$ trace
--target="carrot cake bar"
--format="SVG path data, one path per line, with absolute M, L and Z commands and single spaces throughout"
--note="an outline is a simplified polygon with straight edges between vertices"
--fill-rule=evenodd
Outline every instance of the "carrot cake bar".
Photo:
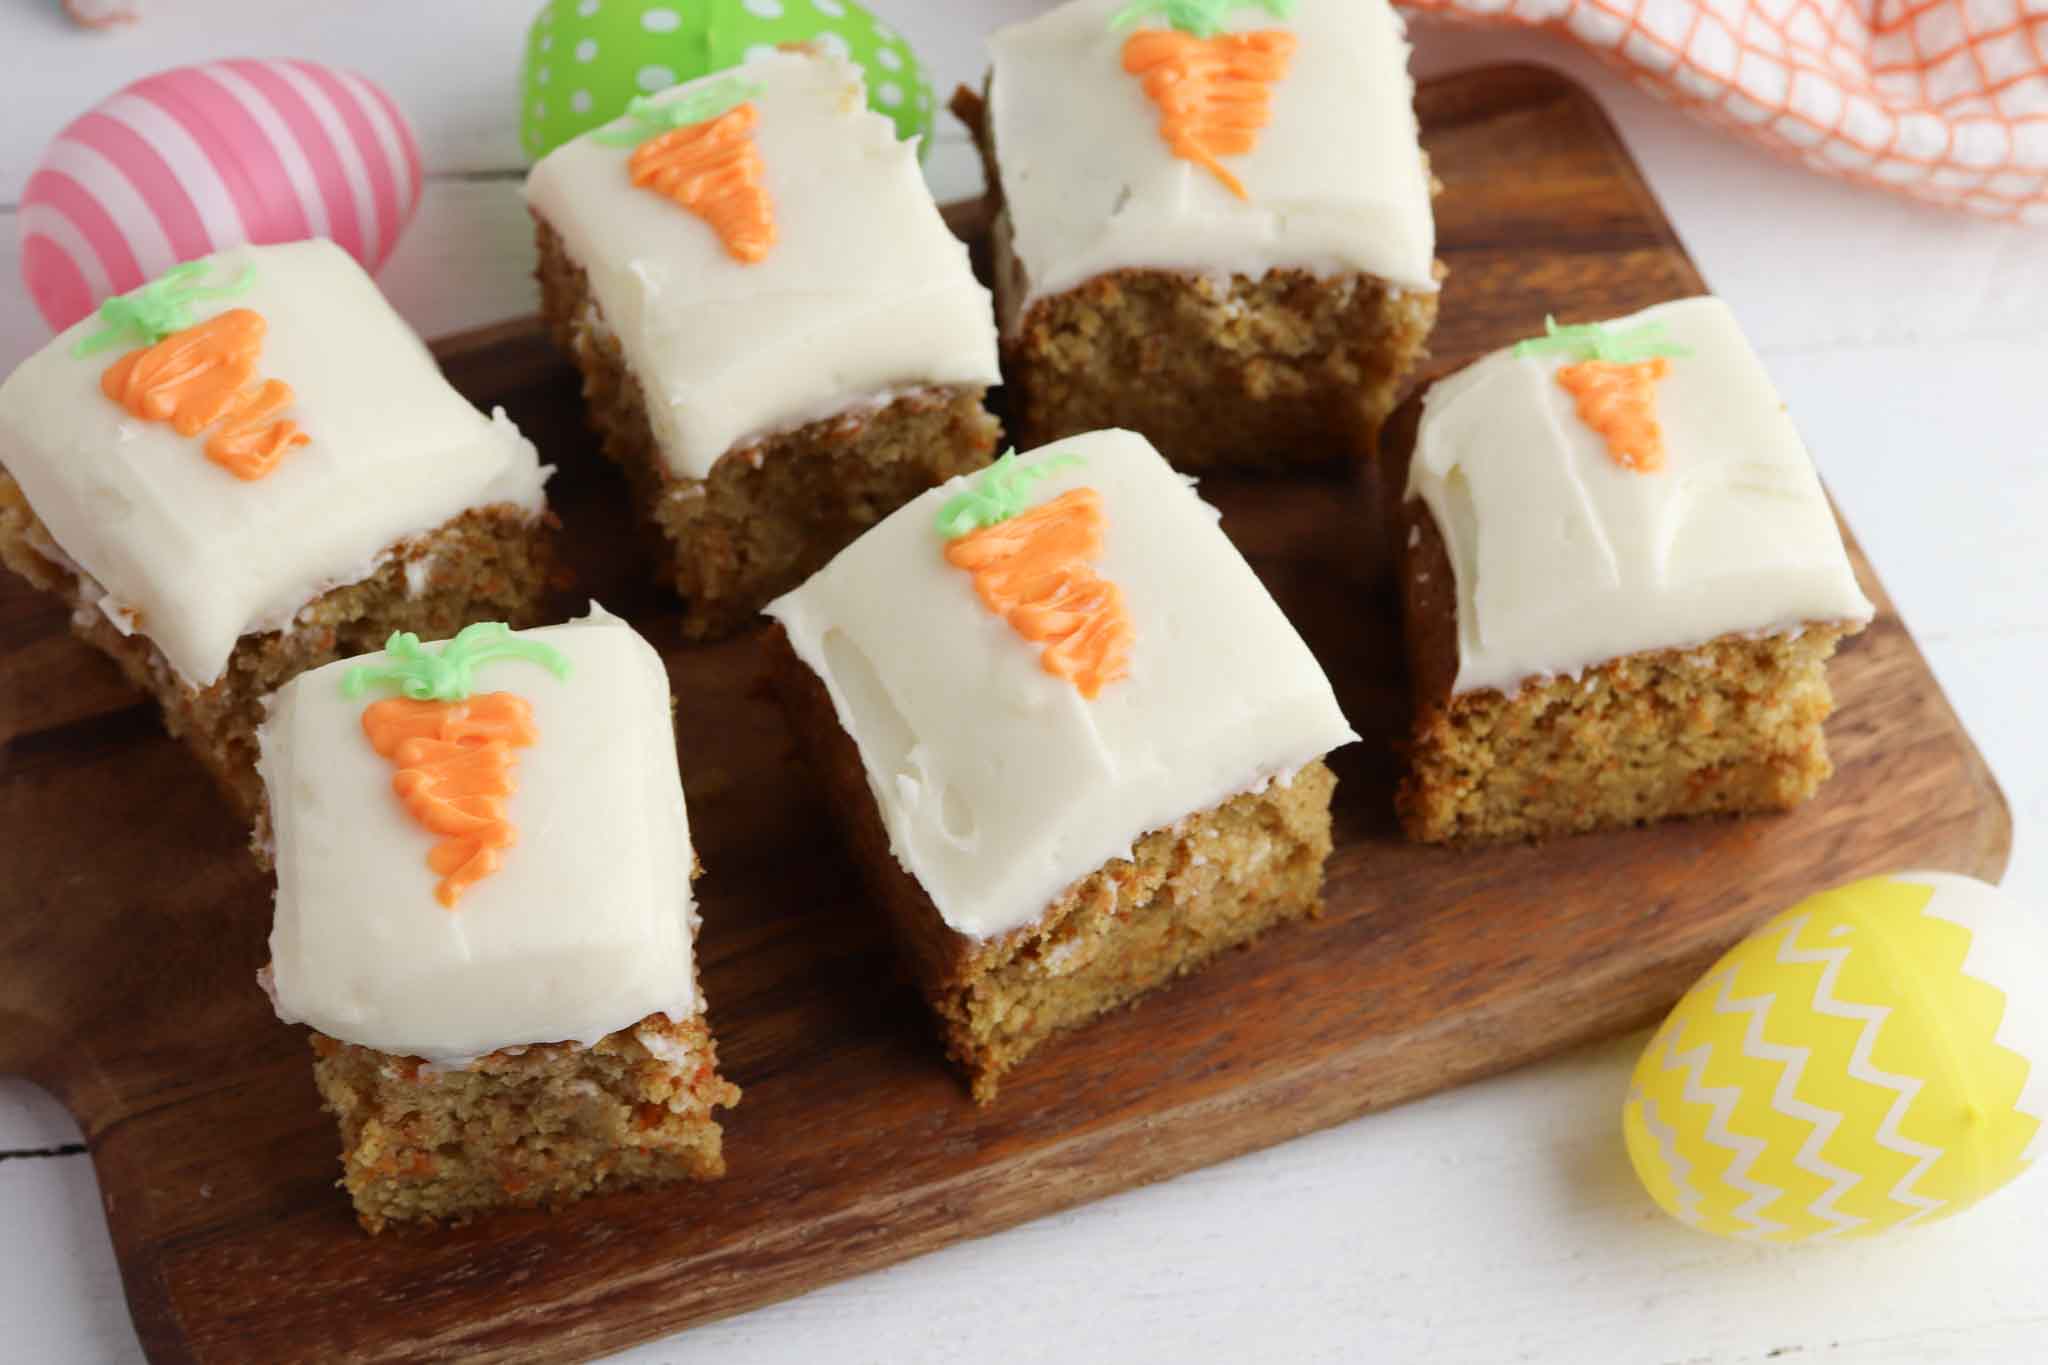
M 1703 295 L 1607 323 L 1561 327 L 1475 362 L 1406 402 L 1386 429 L 1385 474 L 1402 587 L 1414 707 L 1412 746 L 1398 804 L 1408 836 L 1427 842 L 1527 838 L 1689 815 L 1785 810 L 1810 797 L 1831 771 L 1822 726 L 1833 705 L 1825 668 L 1838 643 L 1872 618 L 1811 459 L 1769 379 L 1725 303 Z
M 977 130 L 996 214 L 994 278 L 1012 425 L 1024 446 L 1106 426 L 1145 433 L 1179 468 L 1280 467 L 1342 459 L 1364 451 L 1426 341 L 1438 307 L 1430 176 L 1419 144 L 1402 20 L 1384 0 L 1079 0 L 995 33 L 985 102 L 963 94 L 955 108 Z
M 523 632 L 477 623 L 440 645 L 397 634 L 384 651 L 303 674 L 273 697 L 260 736 L 277 893 L 265 984 L 283 1020 L 311 1024 L 318 1090 L 341 1124 L 344 1185 L 368 1231 L 393 1221 L 459 1218 L 504 1205 L 560 1204 L 602 1187 L 722 1176 L 721 1132 L 711 1109 L 736 1103 L 739 1091 L 719 1076 L 694 963 L 696 869 L 672 729 L 669 684 L 661 658 L 632 628 L 595 607 L 581 621 Z
M 930 491 L 889 517 L 769 610 L 777 687 L 880 907 L 887 915 L 977 1099 L 988 1102 L 1006 1070 L 1055 1032 L 1080 1025 L 1319 905 L 1335 779 L 1321 758 L 1354 737 L 1318 664 L 1201 500 L 1140 435 L 1111 430 L 1063 441 Z
M 65 332 L 0 384 L 0 558 L 21 577 L 71 604 L 73 628 L 160 702 L 169 728 L 199 755 L 246 811 L 260 804 L 254 736 L 263 696 L 300 671 L 374 647 L 397 628 L 445 635 L 479 616 L 523 617 L 545 586 L 549 562 L 542 469 L 532 446 L 501 413 L 486 418 L 450 387 L 425 349 L 350 256 L 328 241 L 233 249 L 174 269 Z
M 666 577 L 687 601 L 686 632 L 700 638 L 735 630 L 888 511 L 935 483 L 988 463 L 999 432 L 981 397 L 999 378 L 991 301 L 929 195 L 912 146 L 865 106 L 860 71 L 835 55 L 777 49 L 733 70 L 635 101 L 623 119 L 563 146 L 536 165 L 525 189 L 537 226 L 543 310 L 556 340 L 581 369 L 590 421 L 633 484 L 641 515 L 660 533 Z

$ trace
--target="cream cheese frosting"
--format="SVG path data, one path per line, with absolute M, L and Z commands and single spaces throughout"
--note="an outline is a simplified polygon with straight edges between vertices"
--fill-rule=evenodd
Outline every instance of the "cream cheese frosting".
M 1160 112 L 1121 61 L 1131 27 L 1163 27 L 1164 18 L 1148 17 L 1129 27 L 1112 27 L 1129 0 L 1075 0 L 1039 17 L 1000 30 L 992 36 L 988 105 L 1012 249 L 1024 272 L 1025 304 L 1116 269 L 1153 268 L 1256 278 L 1278 268 L 1304 269 L 1322 275 L 1362 272 L 1412 290 L 1433 291 L 1434 232 L 1428 178 L 1420 153 L 1403 20 L 1384 0 L 1303 0 L 1285 21 L 1256 4 L 1227 8 L 1225 32 L 1284 28 L 1298 39 L 1285 75 L 1270 87 L 1270 119 L 1250 152 L 1221 158 L 1248 193 L 1241 200 L 1208 170 L 1174 154 L 1160 132 Z
M 509 690 L 530 702 L 537 739 L 517 752 L 516 787 L 506 812 L 518 835 L 497 870 L 465 890 L 452 910 L 436 899 L 437 875 L 426 862 L 436 837 L 414 821 L 393 792 L 393 766 L 364 735 L 363 710 L 388 692 L 346 696 L 341 682 L 351 667 L 386 661 L 381 652 L 311 670 L 274 694 L 262 730 L 259 768 L 269 796 L 277 888 L 271 946 L 275 1006 L 283 1019 L 374 1049 L 457 1065 L 502 1047 L 567 1041 L 587 1045 L 656 1011 L 684 1018 L 698 1010 L 692 959 L 697 914 L 689 882 L 694 859 L 673 731 L 668 677 L 658 653 L 628 625 L 594 605 L 586 618 L 516 635 L 552 646 L 568 661 L 566 679 L 526 660 L 495 660 L 476 667 L 477 692 Z
M 96 315 L 66 331 L 0 384 L 0 459 L 62 552 L 106 592 L 100 608 L 119 628 L 148 636 L 188 687 L 217 680 L 241 635 L 286 626 L 300 607 L 322 592 L 369 576 L 387 550 L 472 508 L 508 503 L 540 516 L 546 477 L 532 446 L 501 413 L 486 418 L 450 387 L 420 339 L 405 325 L 358 264 L 331 241 L 316 240 L 285 245 L 240 247 L 209 257 L 203 279 L 217 284 L 250 272 L 246 291 L 196 305 L 195 322 L 235 308 L 251 309 L 267 322 L 256 376 L 288 383 L 294 401 L 282 412 L 311 438 L 260 480 L 241 479 L 203 455 L 205 436 L 181 436 L 167 422 L 139 420 L 101 390 L 102 375 L 129 346 L 81 358 L 72 348 L 103 326 Z
M 606 129 L 565 144 L 536 165 L 525 184 L 528 202 L 588 276 L 590 291 L 645 396 L 650 425 L 669 470 L 678 477 L 702 479 L 725 453 L 756 438 L 833 415 L 883 390 L 999 383 L 991 298 L 972 275 L 966 248 L 946 227 L 919 170 L 914 143 L 899 141 L 889 120 L 868 110 L 859 69 L 836 56 L 777 51 L 654 97 L 656 106 L 698 97 L 718 83 L 736 80 L 754 88 L 759 120 L 754 132 L 775 223 L 776 240 L 761 260 L 749 263 L 732 256 L 711 226 L 659 193 L 632 184 L 627 165 L 633 149 L 602 142 Z
M 970 572 L 949 562 L 937 522 L 941 509 L 982 477 L 960 478 L 920 496 L 874 527 L 810 580 L 766 608 L 786 628 L 793 650 L 824 681 L 842 726 L 856 742 L 894 853 L 955 931 L 975 937 L 993 936 L 1034 921 L 1070 883 L 1130 850 L 1138 837 L 1276 780 L 1354 738 L 1315 659 L 1218 524 L 1218 513 L 1136 433 L 1112 430 L 1055 442 L 1016 461 L 1045 474 L 1028 491 L 1032 508 L 1084 487 L 1099 494 L 1104 531 L 1093 571 L 1118 589 L 1131 627 L 1127 677 L 1105 683 L 1094 698 L 1041 666 L 1040 649 L 982 603 Z
M 1765 371 L 1723 301 L 1703 295 L 1658 306 L 1604 325 L 1615 333 L 1655 324 L 1665 340 L 1683 349 L 1653 391 L 1665 448 L 1665 467 L 1646 473 L 1618 464 L 1557 378 L 1570 356 L 1497 351 L 1434 385 L 1426 393 L 1405 495 L 1424 500 L 1443 538 L 1456 579 L 1459 661 L 1455 692 L 1493 689 L 1511 693 L 1529 679 L 1569 674 L 1629 653 L 1699 645 L 1725 634 L 1791 632 L 1813 623 L 1866 622 L 1874 612 L 1858 585 L 1813 462 Z

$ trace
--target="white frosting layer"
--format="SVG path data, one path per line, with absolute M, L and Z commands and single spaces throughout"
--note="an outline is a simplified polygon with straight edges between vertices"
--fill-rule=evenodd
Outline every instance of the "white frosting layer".
M 275 694 L 262 730 L 260 771 L 269 795 L 278 885 L 271 948 L 278 1014 L 337 1038 L 393 1053 L 460 1062 L 506 1046 L 571 1041 L 587 1045 L 658 1010 L 683 1018 L 697 1011 L 692 959 L 696 914 L 689 883 L 693 855 L 671 721 L 669 680 L 659 655 L 631 627 L 594 606 L 582 621 L 520 633 L 554 646 L 571 662 L 566 681 L 527 661 L 488 662 L 477 668 L 477 691 L 512 690 L 531 702 L 539 739 L 517 752 L 516 789 L 508 810 L 519 836 L 498 870 L 469 888 L 452 911 L 439 904 L 427 856 L 436 838 L 410 818 L 392 791 L 393 765 L 374 751 L 360 727 L 363 710 L 390 689 L 348 699 L 340 686 L 347 667 L 384 658 L 383 654 L 337 663 L 301 676 Z
M 1891 881 L 1931 887 L 1934 893 L 1923 913 L 1967 928 L 1973 936 L 1961 970 L 2005 993 L 2004 1011 L 1995 1036 L 1997 1043 L 2030 1062 L 2030 1072 L 2014 1107 L 2042 1122 L 2024 1157 L 2030 1162 L 2048 1153 L 2048 992 L 2042 989 L 2048 978 L 2048 923 L 2043 923 L 2041 907 L 2018 903 L 2002 889 L 1976 879 L 1947 872 L 1917 870 L 1893 874 Z
M 1657 306 L 1609 325 L 1618 329 L 1661 321 L 1667 339 L 1691 348 L 1656 386 L 1656 406 L 1666 448 L 1665 468 L 1646 474 L 1617 465 L 1555 377 L 1570 356 L 1517 357 L 1509 347 L 1437 383 L 1426 393 L 1406 494 L 1424 499 L 1443 536 L 1457 582 L 1459 659 L 1456 692 L 1491 689 L 1511 693 L 1530 678 L 1570 674 L 1628 653 L 1698 645 L 1730 632 L 1777 633 L 1820 622 L 1868 621 L 1873 607 L 1860 591 L 1813 463 L 1771 382 L 1724 302 L 1704 296 Z
M 1107 684 L 1093 701 L 1040 667 L 1040 650 L 980 603 L 969 574 L 946 561 L 935 523 L 941 506 L 967 484 L 959 478 L 916 499 L 876 526 L 801 587 L 766 608 L 786 627 L 796 654 L 824 680 L 841 723 L 857 743 L 895 855 L 957 932 L 984 938 L 1030 923 L 1073 881 L 1129 851 L 1137 837 L 1287 774 L 1354 737 L 1317 662 L 1219 526 L 1217 513 L 1134 432 L 1106 431 L 1057 442 L 1021 458 L 1027 467 L 1070 454 L 1083 463 L 1047 476 L 1030 491 L 1032 506 L 1084 485 L 1100 492 L 1106 522 L 1105 549 L 1093 567 L 1120 588 L 1135 631 L 1127 678 Z
M 919 170 L 914 144 L 897 140 L 892 123 L 867 109 L 860 71 L 840 58 L 776 52 L 657 96 L 663 103 L 732 77 L 760 85 L 756 132 L 778 236 L 764 260 L 749 265 L 730 256 L 709 224 L 660 194 L 632 185 L 626 164 L 633 150 L 579 137 L 543 159 L 527 178 L 526 198 L 588 275 L 591 292 L 646 396 L 651 428 L 673 474 L 702 479 L 724 453 L 757 437 L 831 415 L 880 390 L 999 383 L 991 301 L 973 277 L 965 246 L 946 228 Z
M 351 257 L 327 240 L 219 252 L 204 279 L 218 284 L 253 266 L 253 285 L 243 294 L 198 305 L 198 321 L 235 307 L 253 309 L 268 322 L 256 376 L 290 384 L 296 400 L 284 413 L 311 437 L 262 480 L 243 481 L 204 456 L 205 435 L 181 437 L 168 423 L 135 419 L 100 390 L 102 373 L 125 352 L 118 347 L 81 360 L 71 346 L 102 326 L 94 316 L 65 332 L 0 384 L 0 458 L 64 553 L 106 589 L 108 619 L 151 638 L 186 684 L 200 687 L 217 679 L 242 634 L 284 627 L 311 597 L 369 575 L 393 545 L 476 507 L 506 502 L 540 515 L 547 471 L 508 419 L 484 417 L 447 384 L 431 356 Z
M 1327 275 L 1362 271 L 1418 291 L 1433 291 L 1434 229 L 1427 176 L 1421 159 L 1403 21 L 1384 0 L 1302 0 L 1293 18 L 1283 22 L 1261 7 L 1240 5 L 1229 12 L 1228 31 L 1287 28 L 1300 38 L 1286 76 L 1271 88 L 1271 118 L 1250 153 L 1222 158 L 1250 196 L 1241 200 L 1204 167 L 1174 155 L 1159 131 L 1160 112 L 1121 63 L 1128 29 L 1110 26 L 1128 0 L 1076 0 L 993 35 L 989 109 L 1007 213 L 1029 300 L 1070 290 L 1091 277 L 1120 268 L 1156 268 L 1253 277 L 1286 267 Z

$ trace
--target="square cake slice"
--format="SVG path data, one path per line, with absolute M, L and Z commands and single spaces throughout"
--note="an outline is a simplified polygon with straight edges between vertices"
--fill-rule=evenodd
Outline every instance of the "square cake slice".
M 1183 470 L 1231 466 L 1270 470 L 1363 456 L 1432 330 L 1439 295 L 1429 172 L 1419 142 L 1402 20 L 1385 1 L 1131 4 L 1126 0 L 1075 0 L 994 34 L 985 104 L 967 95 L 955 107 L 977 131 L 996 213 L 992 249 L 1011 422 L 1025 447 L 1106 426 L 1137 429 Z
M 581 621 L 523 632 L 481 623 L 438 645 L 396 635 L 386 651 L 304 673 L 272 698 L 260 737 L 277 894 L 265 984 L 282 1019 L 311 1025 L 317 1087 L 341 1126 L 343 1182 L 367 1230 L 395 1221 L 458 1219 L 503 1206 L 560 1204 L 605 1187 L 722 1176 L 722 1133 L 711 1112 L 740 1095 L 720 1074 L 696 970 L 693 854 L 662 659 L 632 628 L 595 607 Z
M 1412 741 L 1397 805 L 1409 838 L 1439 842 L 1540 837 L 1680 816 L 1785 810 L 1810 797 L 1831 771 L 1822 726 L 1833 705 L 1825 668 L 1838 643 L 1872 618 L 1812 461 L 1761 364 L 1723 302 L 1702 295 L 1615 321 L 1559 328 L 1483 358 L 1412 397 L 1388 425 L 1381 473 L 1401 586 L 1414 706 Z
M 543 486 L 549 472 L 502 412 L 486 418 L 450 387 L 424 347 L 345 251 L 322 240 L 234 249 L 183 266 L 103 307 L 20 366 L 0 388 L 0 562 L 71 606 L 73 628 L 160 702 L 169 729 L 194 749 L 246 813 L 261 805 L 254 736 L 264 696 L 302 670 L 376 647 L 395 629 L 445 635 L 486 616 L 525 620 L 546 588 L 552 562 Z
M 801 587 L 770 605 L 776 683 L 800 742 L 817 767 L 877 906 L 886 914 L 977 1100 L 991 1101 L 1004 1073 L 1054 1033 L 1080 1025 L 1319 905 L 1335 780 L 1322 757 L 1354 737 L 1317 662 L 1219 526 L 1217 516 L 1137 433 L 1110 430 L 1057 443 L 922 495 L 874 528 Z
M 625 118 L 559 148 L 534 167 L 525 191 L 537 225 L 543 310 L 555 340 L 581 370 L 588 413 L 606 454 L 628 474 L 642 518 L 658 533 L 667 577 L 686 601 L 685 632 L 703 639 L 746 625 L 769 598 L 795 585 L 865 528 L 918 492 L 989 461 L 999 432 L 981 397 L 999 378 L 992 304 L 926 188 L 912 144 L 898 141 L 888 120 L 867 110 L 860 71 L 834 55 L 774 49 L 733 70 L 636 101 Z

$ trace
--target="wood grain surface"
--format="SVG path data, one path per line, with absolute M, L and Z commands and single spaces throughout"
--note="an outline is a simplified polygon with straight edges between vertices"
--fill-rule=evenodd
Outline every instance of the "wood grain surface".
M 266 955 L 270 895 L 226 806 L 111 666 L 66 635 L 63 610 L 7 578 L 0 591 L 0 1067 L 56 1092 L 87 1133 L 140 1338 L 156 1361 L 559 1360 L 598 1354 L 1257 1148 L 1650 1021 L 1722 950 L 1761 918 L 1807 893 L 1859 875 L 1918 864 L 1996 877 L 2011 842 L 2005 803 L 1860 552 L 1851 553 L 1880 615 L 1834 665 L 1836 777 L 1813 804 L 1786 817 L 1690 824 L 1473 853 L 1405 846 L 1393 832 L 1391 737 L 1405 711 L 1392 597 L 1360 491 L 1339 480 L 1203 484 L 1234 536 L 1324 663 L 1363 742 L 1341 752 L 1328 914 L 1043 1051 L 1007 1080 L 999 1103 L 978 1112 L 944 1062 L 760 686 L 759 638 L 683 649 L 675 603 L 647 585 L 620 481 L 588 453 L 572 377 L 527 322 L 449 342 L 441 352 L 454 381 L 481 404 L 502 403 L 562 469 L 553 488 L 582 592 L 627 615 L 665 651 L 676 690 L 683 771 L 703 863 L 703 975 L 727 1071 L 747 1092 L 727 1122 L 728 1180 L 677 1192 L 608 1195 L 557 1214 L 501 1215 L 441 1233 L 364 1237 L 335 1186 L 337 1138 L 315 1095 L 302 1031 L 278 1025 L 253 980 Z M 1437 175 L 1442 256 L 1451 267 L 1434 359 L 1450 364 L 1539 328 L 1545 312 L 1595 318 L 1700 290 L 1699 278 L 1594 103 L 1554 73 L 1505 67 L 1425 84 L 1417 101 Z

